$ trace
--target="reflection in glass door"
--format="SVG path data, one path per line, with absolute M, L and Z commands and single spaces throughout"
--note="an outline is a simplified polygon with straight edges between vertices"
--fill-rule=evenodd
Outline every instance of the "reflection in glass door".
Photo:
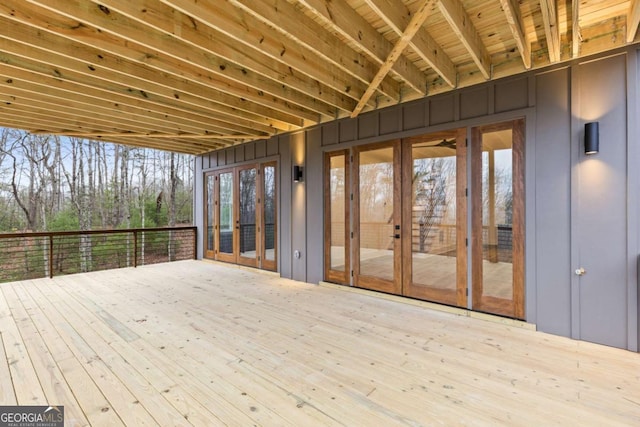
M 205 250 L 205 257 L 210 258 L 214 258 L 215 254 L 215 211 L 216 213 L 215 204 L 215 186 L 216 176 L 213 174 L 205 174 L 205 201 L 206 205 L 205 218 L 206 241 Z
M 277 271 L 277 207 L 276 162 L 259 164 L 205 173 L 205 180 L 205 257 L 221 261 L 235 263 Z
M 259 250 L 257 236 L 257 196 L 256 192 L 257 170 L 256 166 L 243 169 L 240 169 L 238 177 L 239 181 L 239 198 L 238 217 L 236 221 L 238 228 L 239 252 L 238 263 L 245 265 L 253 266 L 257 266 L 257 258 Z
M 350 190 L 348 160 L 348 151 L 343 151 L 325 154 L 324 190 L 325 206 L 325 276 L 327 280 L 343 284 L 349 284 L 350 259 L 349 255 L 350 249 L 349 224 L 349 196 Z
M 234 175 L 233 171 L 225 172 L 219 174 L 219 179 L 218 202 L 219 206 L 218 221 L 218 244 L 217 259 L 230 262 L 235 262 L 235 258 L 234 249 L 235 245 L 234 220 L 235 215 L 234 208 Z
M 403 173 L 404 191 L 403 200 L 405 204 L 403 211 L 404 232 L 403 237 L 403 253 L 412 255 L 403 258 L 403 294 L 422 299 L 465 307 L 466 303 L 466 199 L 465 195 L 466 179 L 466 151 L 465 142 L 466 130 L 427 135 L 403 140 L 404 160 Z
M 277 200 L 276 173 L 276 167 L 275 163 L 262 165 L 263 190 L 263 194 L 262 198 L 263 202 L 262 227 L 262 260 L 261 264 L 262 268 L 276 271 L 277 249 Z
M 394 142 L 361 147 L 355 150 L 353 167 L 356 172 L 354 178 L 354 221 L 354 282 L 355 286 L 399 294 L 402 286 L 400 278 L 401 269 L 400 190 L 400 145 L 398 140 Z
M 473 291 L 472 309 L 524 319 L 524 176 L 523 172 L 524 120 L 517 120 L 512 122 L 473 129 L 472 153 L 472 172 L 473 182 L 480 184 L 480 188 L 473 188 L 473 260 L 472 273 Z

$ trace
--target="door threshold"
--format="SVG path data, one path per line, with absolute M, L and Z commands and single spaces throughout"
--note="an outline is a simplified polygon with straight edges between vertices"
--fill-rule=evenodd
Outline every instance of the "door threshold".
M 246 266 L 244 265 L 227 262 L 214 260 L 206 258 L 202 258 L 201 261 L 214 264 L 221 266 L 239 269 L 267 275 L 277 277 L 281 277 L 280 273 L 276 271 L 267 270 L 256 267 Z
M 325 287 L 372 296 L 387 300 L 430 309 L 437 311 L 444 312 L 460 316 L 468 317 L 520 328 L 534 331 L 537 330 L 536 324 L 530 323 L 523 321 L 471 310 L 462 308 L 445 305 L 427 301 L 419 300 L 403 296 L 395 295 L 366 289 L 347 285 L 341 285 L 323 281 L 319 281 L 319 285 Z

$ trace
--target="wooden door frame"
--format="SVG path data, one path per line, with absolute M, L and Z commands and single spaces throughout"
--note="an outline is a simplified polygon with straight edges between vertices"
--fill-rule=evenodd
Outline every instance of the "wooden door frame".
M 234 236 L 236 246 L 234 247 L 236 254 L 236 264 L 253 267 L 258 267 L 258 259 L 261 253 L 261 239 L 259 235 L 260 220 L 261 212 L 260 193 L 259 189 L 261 185 L 260 173 L 261 171 L 259 163 L 239 166 L 234 168 L 234 172 L 236 180 L 235 193 L 236 200 L 235 219 L 235 228 L 236 232 Z M 255 249 L 255 254 L 253 258 L 243 256 L 241 250 L 241 225 L 241 199 L 240 189 L 241 181 L 240 176 L 243 171 L 252 170 L 254 168 L 256 172 L 254 186 L 255 195 L 254 206 L 255 217 L 254 221 L 255 233 L 254 241 Z
M 350 195 L 352 191 L 351 184 L 351 169 L 350 154 L 349 150 L 341 150 L 337 151 L 324 153 L 324 174 L 323 178 L 324 182 L 324 278 L 329 281 L 346 285 L 350 283 L 351 258 L 350 217 Z M 332 216 L 331 211 L 330 173 L 331 167 L 331 158 L 343 155 L 345 162 L 344 168 L 345 172 L 344 192 L 345 224 L 344 230 L 345 254 L 344 271 L 331 270 L 331 220 Z
M 236 263 L 237 244 L 236 240 L 238 234 L 235 230 L 235 220 L 237 213 L 237 205 L 236 201 L 237 195 L 237 180 L 234 168 L 226 168 L 215 171 L 216 178 L 215 181 L 215 196 L 216 200 L 215 204 L 216 213 L 215 217 L 217 220 L 216 224 L 215 245 L 216 260 L 231 263 Z M 220 175 L 225 174 L 230 173 L 233 179 L 232 187 L 233 189 L 233 197 L 232 204 L 233 208 L 232 229 L 232 239 L 233 249 L 232 253 L 224 253 L 220 251 L 220 235 L 221 229 L 219 224 L 220 218 Z
M 466 146 L 467 134 L 467 128 L 460 128 L 447 131 L 426 134 L 402 140 L 402 178 L 403 184 L 402 203 L 402 243 L 403 247 L 402 268 L 403 282 L 402 291 L 403 295 L 459 307 L 467 307 L 467 150 Z M 413 165 L 412 146 L 416 142 L 426 139 L 441 139 L 456 138 L 456 289 L 450 292 L 422 286 L 413 285 L 412 263 L 413 257 L 412 236 Z
M 472 191 L 472 217 L 472 309 L 521 319 L 525 319 L 525 285 L 524 281 L 525 245 L 525 195 L 524 180 L 525 172 L 524 167 L 525 119 L 521 118 L 516 120 L 472 128 L 472 138 L 470 150 L 471 158 L 471 178 L 474 184 L 481 185 L 482 169 L 482 134 L 488 132 L 512 129 L 513 189 L 512 249 L 513 257 L 513 298 L 508 307 L 504 307 L 506 300 L 487 296 L 483 296 L 483 268 L 482 213 L 482 191 L 473 186 Z
M 204 181 L 203 190 L 205 203 L 204 204 L 204 238 L 203 253 L 205 258 L 210 259 L 216 259 L 216 249 L 217 235 L 216 230 L 217 226 L 216 219 L 216 212 L 217 200 L 216 189 L 217 175 L 215 171 L 204 172 Z M 208 234 L 209 230 L 208 229 L 210 225 L 208 220 L 209 214 L 209 208 L 208 181 L 208 177 L 212 177 L 214 181 L 213 186 L 213 195 L 212 193 L 213 202 L 211 206 L 213 222 L 211 225 L 213 228 L 213 248 L 208 249 L 208 242 L 209 238 Z
M 277 237 L 278 231 L 278 182 L 277 177 L 278 170 L 276 161 L 272 161 L 272 162 L 260 163 L 259 168 L 261 180 L 259 178 L 260 186 L 258 196 L 262 207 L 259 213 L 259 227 L 258 231 L 260 235 L 261 249 L 259 263 L 260 261 L 260 268 L 273 271 L 277 271 L 278 253 L 278 241 Z M 274 259 L 269 261 L 266 257 L 266 242 L 265 209 L 265 188 L 264 169 L 268 167 L 274 167 L 274 206 L 275 210 L 274 215 Z
M 352 249 L 353 273 L 353 286 L 360 287 L 395 294 L 401 294 L 402 286 L 402 238 L 394 238 L 394 280 L 390 281 L 360 274 L 360 205 L 359 154 L 366 151 L 391 147 L 393 151 L 393 167 L 394 173 L 393 186 L 394 190 L 393 201 L 394 233 L 401 234 L 402 227 L 401 206 L 402 201 L 401 170 L 401 144 L 399 139 L 394 140 L 358 146 L 353 149 L 352 173 L 351 171 L 353 194 L 353 213 L 352 230 L 354 234 Z M 400 230 L 395 230 L 395 226 L 400 226 Z

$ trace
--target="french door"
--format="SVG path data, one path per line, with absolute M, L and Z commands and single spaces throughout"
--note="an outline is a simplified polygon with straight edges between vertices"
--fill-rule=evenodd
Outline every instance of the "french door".
M 275 162 L 256 165 L 249 165 L 212 172 L 205 174 L 205 216 L 206 222 L 205 257 L 216 260 L 272 270 L 277 270 L 277 204 L 276 167 Z
M 523 169 L 524 121 L 516 121 L 470 129 L 472 137 L 468 142 L 466 128 L 430 134 L 329 153 L 325 154 L 325 280 L 516 318 L 524 318 L 524 192 Z M 467 172 L 470 163 L 471 177 Z M 469 261 L 472 267 L 468 275 Z
M 403 230 L 403 253 L 403 295 L 465 308 L 467 303 L 466 286 L 467 253 L 466 246 L 466 198 L 466 130 L 462 129 L 416 137 L 403 141 Z
M 471 166 L 474 187 L 472 193 L 472 227 L 473 231 L 472 248 L 472 309 L 523 319 L 525 314 L 524 307 L 524 119 L 509 122 L 479 127 L 472 129 Z
M 401 293 L 401 212 L 400 175 L 400 141 L 357 147 L 354 152 L 353 201 L 353 257 L 354 285 L 360 287 L 398 294 Z

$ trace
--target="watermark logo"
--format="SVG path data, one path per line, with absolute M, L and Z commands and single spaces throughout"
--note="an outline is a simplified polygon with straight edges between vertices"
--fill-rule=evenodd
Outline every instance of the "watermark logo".
M 0 427 L 64 427 L 64 406 L 0 406 Z

